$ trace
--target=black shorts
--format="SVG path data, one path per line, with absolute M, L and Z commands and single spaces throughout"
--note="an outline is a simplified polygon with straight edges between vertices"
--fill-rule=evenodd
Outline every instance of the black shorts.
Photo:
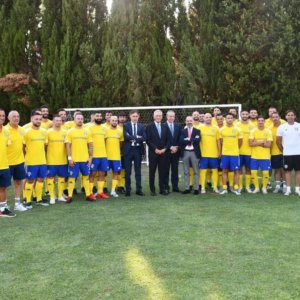
M 271 158 L 271 168 L 274 169 L 278 169 L 283 168 L 283 155 L 281 154 L 277 155 L 272 155 Z
M 287 156 L 283 156 L 284 166 L 283 166 L 285 171 L 290 171 L 294 170 L 296 171 L 300 171 L 300 155 L 291 155 Z

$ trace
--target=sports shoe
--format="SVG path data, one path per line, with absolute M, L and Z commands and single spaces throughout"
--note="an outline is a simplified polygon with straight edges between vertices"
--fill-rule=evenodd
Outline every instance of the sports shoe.
M 225 189 L 220 190 L 220 193 L 218 194 L 222 195 L 226 194 L 229 192 Z
M 205 189 L 201 189 L 201 194 L 206 194 L 206 190 Z
M 254 194 L 261 192 L 260 191 L 260 189 L 255 189 L 251 192 Z
M 268 192 L 266 188 L 262 188 L 262 193 L 264 194 L 268 194 Z
M 39 200 L 41 201 L 37 201 L 36 204 L 36 205 L 41 206 L 46 206 L 44 207 L 49 206 L 49 204 L 47 200 Z
M 20 204 L 15 204 L 14 210 L 17 211 L 23 212 L 28 210 L 27 209 L 23 204 L 19 203 Z
M 117 191 L 111 191 L 111 196 L 116 198 L 120 196 L 115 192 Z
M 281 188 L 278 184 L 278 187 L 277 185 L 273 191 L 273 193 L 277 193 L 281 192 Z
M 217 189 L 219 188 L 214 188 L 213 191 L 214 193 L 219 194 L 221 192 Z
M 291 193 L 291 191 L 286 191 L 284 194 L 284 196 L 289 196 Z
M 90 195 L 86 197 L 86 201 L 90 201 L 93 202 L 97 200 L 94 194 L 90 194 Z
M 268 183 L 267 186 L 267 190 L 273 189 L 272 188 L 272 187 L 271 183 Z
M 73 200 L 72 197 L 70 197 L 68 196 L 65 203 L 68 204 L 72 203 Z
M 25 203 L 24 205 L 27 210 L 29 210 L 33 208 L 32 204 L 30 201 L 29 203 Z
M 239 189 L 235 189 L 231 192 L 234 193 L 236 195 L 241 195 L 241 192 L 240 194 Z
M 96 197 L 104 199 L 109 199 L 109 196 L 107 194 L 103 193 L 98 193 L 96 196 Z
M 300 196 L 300 191 L 298 190 L 299 191 L 295 191 L 295 194 L 299 196 Z
M 59 202 L 66 202 L 65 196 L 64 198 L 63 196 L 59 198 L 56 200 Z
M 7 217 L 11 218 L 16 216 L 17 215 L 12 212 L 6 207 L 1 209 L 0 210 L 0 217 Z
M 51 199 L 50 200 L 50 204 L 55 204 L 55 198 Z
M 246 192 L 248 193 L 252 193 L 252 190 L 250 188 L 246 188 Z

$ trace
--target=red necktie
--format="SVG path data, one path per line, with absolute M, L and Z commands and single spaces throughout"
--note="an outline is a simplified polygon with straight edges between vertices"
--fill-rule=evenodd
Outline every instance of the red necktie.
M 192 133 L 192 128 L 188 128 L 188 138 L 191 139 Z

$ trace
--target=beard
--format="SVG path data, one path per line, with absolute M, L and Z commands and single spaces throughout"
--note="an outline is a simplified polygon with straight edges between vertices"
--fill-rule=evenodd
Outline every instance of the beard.
M 102 120 L 98 119 L 96 119 L 94 120 L 97 125 L 100 125 L 102 122 Z

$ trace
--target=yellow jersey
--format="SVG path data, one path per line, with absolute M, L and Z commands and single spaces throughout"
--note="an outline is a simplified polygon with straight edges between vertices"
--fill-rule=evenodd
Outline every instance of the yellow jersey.
M 67 132 L 65 130 L 61 129 L 57 131 L 53 128 L 52 128 L 47 131 L 48 138 L 47 155 L 47 164 L 50 165 L 65 165 L 68 163 L 65 145 L 65 141 Z
M 48 119 L 47 121 L 43 121 L 42 119 L 41 124 L 41 128 L 45 129 L 46 130 L 47 130 L 51 127 L 52 123 L 52 121 Z
M 7 147 L 11 144 L 9 132 L 3 125 L 2 128 L 0 132 L 0 170 L 8 169 L 9 168 L 9 164 L 7 152 Z
M 23 126 L 22 128 L 25 130 L 31 127 L 32 126 L 32 122 L 30 122 L 24 125 Z
M 270 118 L 269 118 L 265 120 L 265 126 L 266 128 L 270 128 L 273 127 L 273 120 Z M 280 124 L 284 124 L 285 122 L 285 120 L 281 119 L 280 120 Z
M 45 146 L 47 143 L 47 132 L 45 129 L 41 128 L 37 129 L 30 128 L 25 131 L 24 137 L 24 141 L 26 146 L 25 163 L 27 166 L 32 165 L 41 165 L 46 164 L 46 159 Z
M 252 149 L 250 146 L 249 141 L 249 137 L 250 133 L 255 127 L 249 122 L 246 124 L 239 122 L 237 125 L 238 128 L 242 131 L 243 135 L 243 141 L 242 145 L 239 150 L 240 155 L 246 155 L 250 156 L 252 151 Z
M 217 119 L 214 117 L 212 119 L 212 125 L 218 127 Z
M 279 127 L 280 126 L 276 127 L 273 124 L 272 126 L 268 128 L 271 130 L 272 134 L 273 141 L 272 142 L 271 149 L 271 153 L 272 157 L 274 155 L 278 155 L 282 154 L 282 152 L 278 147 L 276 141 L 277 135 L 277 131 Z
M 25 130 L 20 126 L 16 128 L 12 127 L 9 123 L 5 126 L 9 132 L 11 143 L 8 147 L 7 150 L 7 154 L 10 167 L 11 166 L 20 164 L 24 162 L 25 161 L 24 156 L 23 150 Z
M 123 136 L 123 132 L 119 129 L 118 128 L 114 129 L 110 128 L 106 130 L 106 148 L 107 156 L 108 160 L 121 160 L 120 142 L 124 140 Z
M 67 121 L 67 123 L 66 121 L 64 125 L 63 125 L 65 130 L 69 130 L 73 128 L 75 128 L 76 125 L 74 121 Z
M 254 140 L 258 142 L 273 141 L 272 134 L 272 133 L 269 129 L 265 128 L 261 130 L 258 128 L 256 128 L 250 132 L 249 139 Z M 271 151 L 270 153 L 270 148 L 266 148 L 261 146 L 254 146 L 256 147 L 252 147 L 252 149 L 251 158 L 256 159 L 263 159 L 265 160 L 270 159 Z
M 250 122 L 251 126 L 255 128 L 256 126 L 257 128 L 258 122 L 257 120 L 252 121 L 254 120 L 249 119 L 249 124 Z
M 94 124 L 88 128 L 90 130 L 93 142 L 93 157 L 96 158 L 100 158 L 107 157 L 105 139 L 106 127 L 105 127 L 101 125 Z
M 212 125 L 210 126 L 204 125 L 202 126 L 201 127 L 201 139 L 200 143 L 201 153 L 203 157 L 207 157 L 216 158 L 218 157 L 218 148 L 217 141 L 219 140 L 219 136 L 220 136 L 218 127 Z
M 243 139 L 243 134 L 241 130 L 237 127 L 233 126 L 232 127 L 224 126 L 220 129 L 220 139 L 222 139 L 222 155 L 234 156 L 238 156 L 239 154 L 239 139 Z
M 201 123 L 197 123 L 199 124 L 193 124 L 193 127 L 199 130 L 201 130 L 201 128 L 205 125 Z
M 71 154 L 73 161 L 78 162 L 84 162 L 88 161 L 89 157 L 88 148 L 88 144 L 92 142 L 92 138 L 91 134 L 89 130 L 85 128 L 71 128 L 67 133 L 65 143 L 70 143 L 71 145 Z

